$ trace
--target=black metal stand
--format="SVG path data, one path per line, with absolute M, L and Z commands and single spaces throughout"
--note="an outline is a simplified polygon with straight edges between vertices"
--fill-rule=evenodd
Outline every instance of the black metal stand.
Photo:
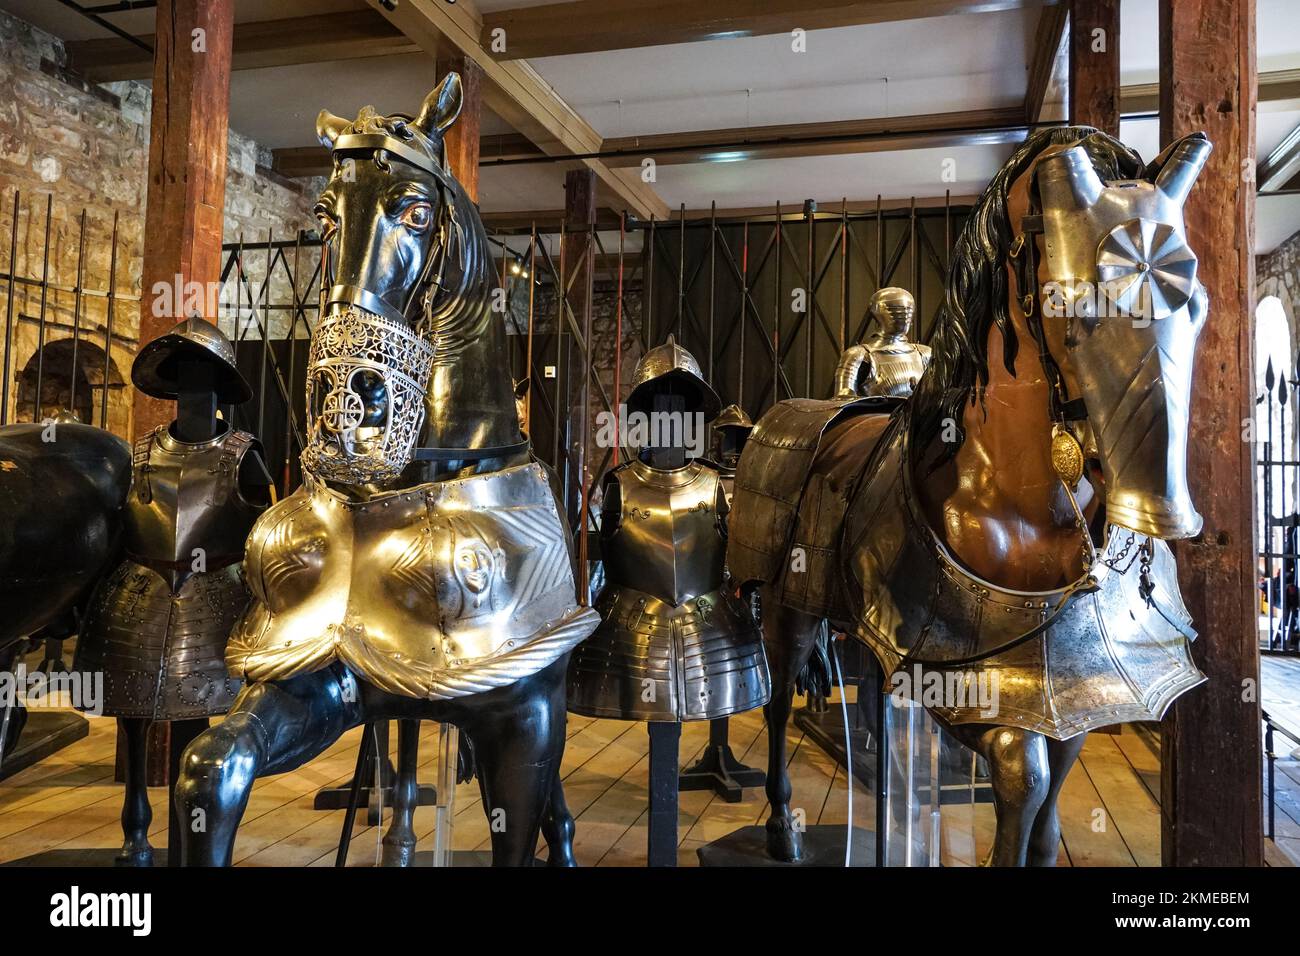
M 28 710 L 26 722 L 14 746 L 3 753 L 3 764 L 0 768 L 0 781 L 15 774 L 88 735 L 89 725 L 88 720 L 79 714 L 66 711 Z
M 679 775 L 678 791 L 710 790 L 730 804 L 738 802 L 743 798 L 743 789 L 761 787 L 765 785 L 766 776 L 764 771 L 746 766 L 735 758 L 728 741 L 729 719 L 725 717 L 710 721 L 710 738 L 708 746 L 700 760 Z
M 675 867 L 677 863 L 677 844 L 679 756 L 681 723 L 660 721 L 647 723 L 649 738 L 649 813 L 647 861 L 649 867 Z

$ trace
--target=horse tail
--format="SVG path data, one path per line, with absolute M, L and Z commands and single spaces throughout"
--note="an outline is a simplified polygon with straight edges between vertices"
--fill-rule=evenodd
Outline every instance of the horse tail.
M 808 658 L 796 677 L 796 691 L 801 694 L 814 694 L 824 698 L 830 696 L 832 688 L 832 674 L 829 644 L 830 636 L 828 620 L 822 619 L 818 627 L 818 633 Z

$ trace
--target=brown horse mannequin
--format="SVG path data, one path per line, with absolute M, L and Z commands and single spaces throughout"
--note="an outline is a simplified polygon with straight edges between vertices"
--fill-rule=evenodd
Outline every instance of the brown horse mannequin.
M 916 475 L 921 504 L 936 534 L 968 570 L 1003 587 L 1026 591 L 1044 591 L 1063 586 L 1083 575 L 1081 539 L 1073 509 L 1050 459 L 1050 385 L 1035 351 L 1034 340 L 1019 301 L 1013 297 L 1009 310 L 1018 348 L 1013 375 L 1001 361 L 991 360 L 983 401 L 964 406 L 965 441 L 953 457 L 932 471 L 925 455 Z M 1058 791 L 1087 738 L 1085 733 L 1061 742 L 1019 728 L 971 724 L 948 728 L 956 737 L 995 766 L 993 776 L 999 836 L 988 861 L 994 865 L 1051 865 L 1057 859 L 1060 833 L 1056 807 Z M 1065 319 L 1044 318 L 1049 349 L 1059 362 L 1072 394 L 1079 394 L 1064 354 Z M 1009 221 L 1017 224 L 1028 211 L 1030 175 L 1024 175 L 1008 190 Z M 1089 519 L 1098 505 L 1087 477 L 1075 497 Z M 1004 336 L 995 324 L 990 326 L 987 355 L 1004 355 Z M 1016 288 L 1010 259 L 1006 268 L 1008 288 Z M 1040 258 L 1039 290 L 1048 281 Z M 1042 779 L 1034 767 L 1049 767 L 1049 779 Z M 1033 748 L 1046 748 L 1046 761 L 1033 752 Z M 999 406 L 1000 415 L 986 415 L 989 406 Z M 1059 151 L 1058 147 L 1044 150 L 1041 159 Z

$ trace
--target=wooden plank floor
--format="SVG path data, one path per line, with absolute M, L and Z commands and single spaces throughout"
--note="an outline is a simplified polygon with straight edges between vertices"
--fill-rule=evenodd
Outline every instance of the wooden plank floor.
M 45 851 L 113 847 L 120 839 L 121 786 L 112 781 L 115 734 L 114 720 L 92 718 L 88 737 L 0 784 L 0 863 Z M 1061 865 L 1106 866 L 1155 866 L 1159 864 L 1159 759 L 1146 737 L 1126 728 L 1122 735 L 1092 734 L 1061 795 Z M 575 855 L 582 866 L 641 866 L 645 862 L 647 737 L 644 724 L 570 717 L 563 772 L 568 803 L 577 820 Z M 239 866 L 331 866 L 344 813 L 312 810 L 313 795 L 323 787 L 345 785 L 353 768 L 360 730 L 353 730 L 315 761 L 294 773 L 258 780 L 239 832 L 234 857 Z M 846 824 L 848 788 L 843 770 L 792 727 L 787 738 L 795 806 L 810 824 Z M 680 865 L 697 865 L 696 849 L 742 826 L 764 822 L 767 810 L 763 792 L 751 790 L 735 805 L 699 791 L 680 795 Z M 986 855 L 993 833 L 992 806 L 961 804 L 943 808 L 943 858 L 946 865 L 971 866 Z M 457 850 L 486 850 L 490 844 L 476 784 L 462 784 L 456 792 L 454 845 Z M 760 713 L 754 711 L 731 720 L 732 749 L 749 765 L 765 766 L 767 746 Z M 1279 761 L 1279 768 L 1296 789 L 1279 802 L 1279 840 L 1300 848 L 1300 760 Z M 361 819 L 354 832 L 350 865 L 374 865 L 379 832 Z M 691 723 L 683 726 L 681 753 L 684 766 L 695 761 L 707 741 L 707 724 Z M 436 727 L 425 725 L 421 750 L 421 782 L 434 782 Z M 432 848 L 434 808 L 420 808 L 415 815 L 420 850 Z M 154 843 L 165 842 L 164 791 L 152 790 Z M 874 813 L 871 796 L 855 783 L 856 823 L 870 827 Z

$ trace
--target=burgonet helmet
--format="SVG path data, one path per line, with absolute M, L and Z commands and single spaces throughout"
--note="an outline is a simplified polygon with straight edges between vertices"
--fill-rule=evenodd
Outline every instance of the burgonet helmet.
M 686 397 L 687 411 L 702 413 L 709 422 L 715 418 L 721 408 L 721 402 L 717 394 L 704 378 L 698 361 L 670 335 L 665 343 L 646 352 L 635 368 L 631 392 L 625 402 L 630 410 L 648 410 L 655 395 L 664 393 L 681 394 Z
M 167 333 L 148 343 L 139 352 L 132 366 L 132 381 L 139 390 L 154 398 L 174 400 L 178 398 L 180 384 L 180 366 L 182 362 L 191 361 L 211 364 L 215 370 L 215 391 L 220 404 L 240 404 L 252 398 L 251 387 L 238 369 L 233 345 L 217 326 L 195 315 L 180 322 Z
M 753 430 L 755 424 L 738 404 L 731 404 L 724 409 L 712 423 L 712 427 L 717 431 L 732 429 L 738 432 L 747 433 Z

